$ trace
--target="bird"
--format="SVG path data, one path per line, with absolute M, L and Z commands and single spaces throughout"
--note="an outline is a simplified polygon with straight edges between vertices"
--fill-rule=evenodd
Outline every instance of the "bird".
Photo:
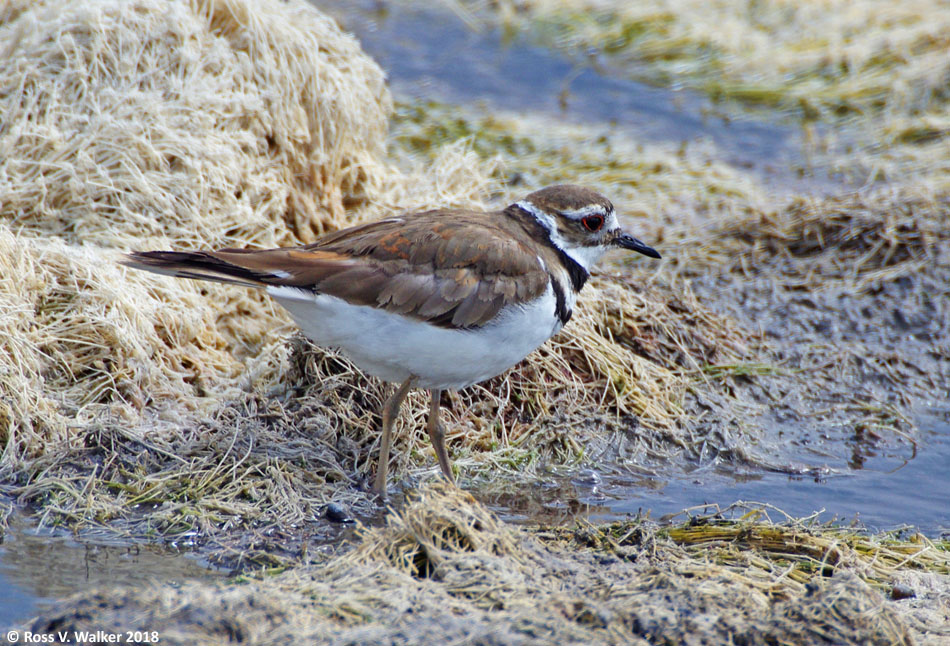
M 131 251 L 120 262 L 126 266 L 161 274 L 261 288 L 287 310 L 305 336 L 318 346 L 338 349 L 365 373 L 397 386 L 381 408 L 382 435 L 372 492 L 385 499 L 393 424 L 411 388 L 429 389 L 427 430 L 443 476 L 455 483 L 440 417 L 440 401 L 443 390 L 464 388 L 506 372 L 562 329 L 572 316 L 577 296 L 589 278 L 593 265 L 610 249 L 625 249 L 658 259 L 658 251 L 621 229 L 613 203 L 596 191 L 579 185 L 559 184 L 538 190 L 500 210 L 489 212 L 448 208 L 397 215 L 332 232 L 307 245 L 268 249 L 229 248 L 212 251 Z

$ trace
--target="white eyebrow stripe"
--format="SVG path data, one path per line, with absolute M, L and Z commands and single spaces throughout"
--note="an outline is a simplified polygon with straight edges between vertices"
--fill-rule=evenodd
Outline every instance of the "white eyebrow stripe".
M 600 215 L 606 218 L 613 209 L 609 210 L 602 205 L 598 204 L 592 204 L 579 209 L 569 210 L 564 210 L 560 211 L 561 214 L 575 220 L 581 219 L 590 215 Z

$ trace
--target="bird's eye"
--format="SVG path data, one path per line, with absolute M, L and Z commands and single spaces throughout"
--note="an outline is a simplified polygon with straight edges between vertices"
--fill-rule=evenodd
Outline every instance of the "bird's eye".
M 590 215 L 582 218 L 581 222 L 588 231 L 595 232 L 601 229 L 604 223 L 604 217 L 601 215 Z

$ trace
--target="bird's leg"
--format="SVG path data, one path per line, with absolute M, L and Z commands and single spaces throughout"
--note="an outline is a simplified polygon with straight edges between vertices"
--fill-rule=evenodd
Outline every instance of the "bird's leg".
M 382 437 L 376 475 L 372 491 L 381 498 L 385 498 L 389 456 L 392 436 L 392 428 L 397 417 L 402 403 L 406 397 L 416 377 L 411 374 L 393 393 L 382 407 Z
M 454 484 L 455 480 L 452 471 L 450 462 L 445 449 L 444 440 L 445 435 L 440 420 L 440 402 L 442 390 L 432 388 L 431 392 L 430 409 L 427 424 L 427 430 L 438 460 L 442 472 L 448 481 Z

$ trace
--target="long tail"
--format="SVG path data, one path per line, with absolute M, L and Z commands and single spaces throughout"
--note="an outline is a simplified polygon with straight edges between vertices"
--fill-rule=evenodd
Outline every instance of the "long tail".
M 179 277 L 236 284 L 253 287 L 264 287 L 276 277 L 274 273 L 255 270 L 232 263 L 220 257 L 221 252 L 134 251 L 127 254 L 120 264 L 142 270 Z M 241 254 L 240 250 L 225 250 L 229 254 Z

